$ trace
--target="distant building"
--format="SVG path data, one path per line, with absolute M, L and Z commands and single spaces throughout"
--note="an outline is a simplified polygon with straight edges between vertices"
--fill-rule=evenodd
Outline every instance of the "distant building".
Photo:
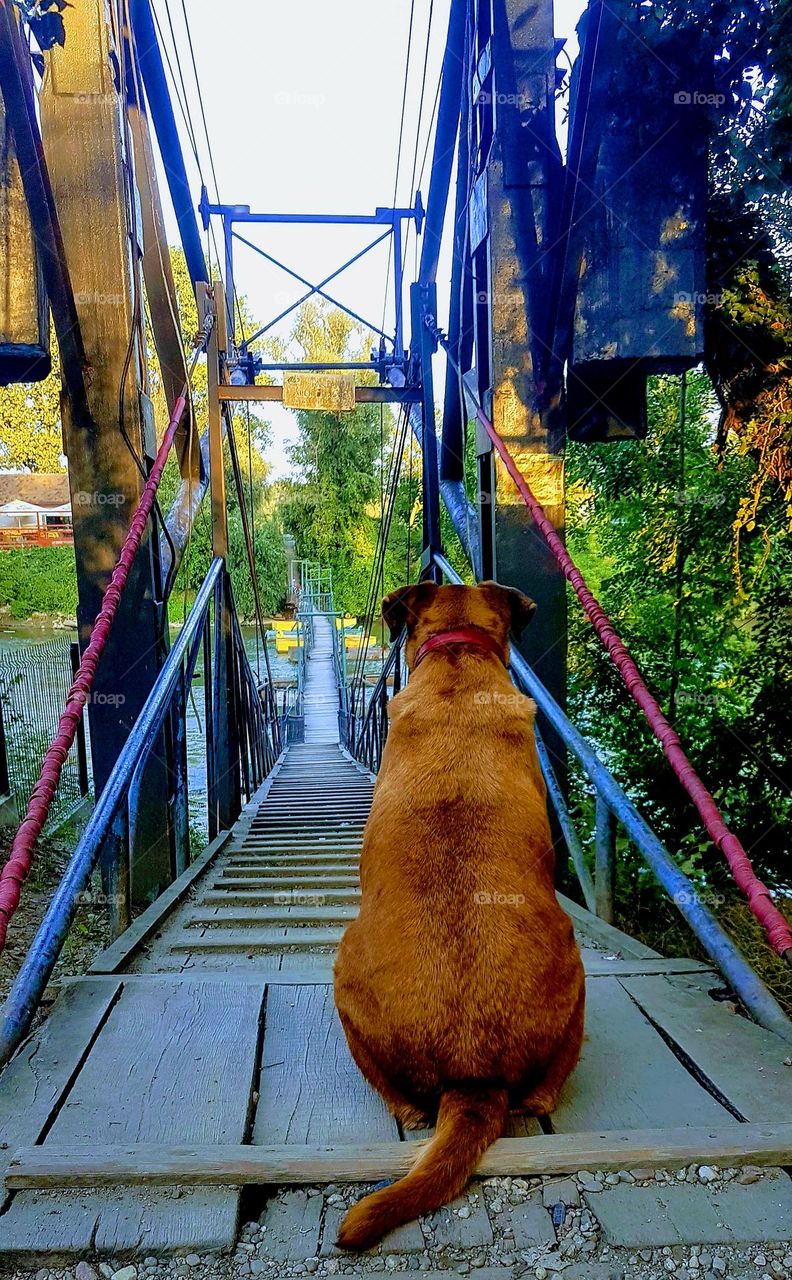
M 0 551 L 19 547 L 73 544 L 72 514 L 67 474 L 6 473 L 0 475 Z

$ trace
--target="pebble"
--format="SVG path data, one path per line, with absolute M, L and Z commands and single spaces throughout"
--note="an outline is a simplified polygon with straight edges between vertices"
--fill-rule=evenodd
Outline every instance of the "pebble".
M 117 1270 L 112 1273 L 112 1280 L 136 1280 L 137 1274 L 137 1268 L 133 1265 L 128 1265 Z
M 319 1264 L 318 1258 L 314 1257 L 305 1260 L 305 1266 L 306 1270 L 310 1275 L 317 1271 Z
M 618 1173 L 611 1172 L 606 1175 L 605 1180 L 606 1184 L 613 1186 L 618 1184 L 620 1180 Z
M 590 1192 L 600 1192 L 601 1186 L 596 1177 L 591 1173 L 587 1171 L 580 1171 L 577 1175 L 577 1180 L 586 1191 Z
M 463 1205 L 457 1212 L 457 1216 L 463 1219 L 469 1219 L 471 1211 L 469 1205 Z
M 717 1255 L 713 1258 L 712 1265 L 712 1270 L 720 1275 L 725 1275 L 728 1269 L 726 1260 L 722 1257 Z
M 191 1267 L 199 1266 L 201 1264 L 201 1260 L 200 1256 L 194 1253 L 186 1255 L 186 1260 L 187 1264 Z
M 698 1174 L 699 1180 L 705 1183 L 709 1183 L 715 1181 L 718 1177 L 718 1172 L 716 1168 L 709 1166 L 703 1165 L 698 1168 Z
M 740 1184 L 749 1185 L 758 1181 L 762 1176 L 762 1171 L 759 1167 L 753 1166 L 747 1166 L 737 1175 L 737 1180 Z
M 97 1274 L 94 1268 L 87 1261 L 80 1261 L 77 1265 L 75 1273 L 77 1280 L 97 1280 Z

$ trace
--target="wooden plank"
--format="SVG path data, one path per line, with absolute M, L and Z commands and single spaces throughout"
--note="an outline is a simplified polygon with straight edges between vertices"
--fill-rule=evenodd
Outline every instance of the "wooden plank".
M 120 991 L 121 983 L 116 977 L 106 981 L 81 978 L 60 995 L 44 1023 L 20 1047 L 0 1076 L 0 1169 L 4 1168 L 7 1159 L 15 1145 L 35 1142 L 50 1120 L 61 1098 L 68 1089 L 89 1051 L 95 1035 Z
M 253 1136 L 254 1144 L 293 1143 L 322 1144 L 336 1142 L 353 1132 L 367 1142 L 399 1137 L 397 1125 L 381 1098 L 367 1084 L 350 1056 L 334 1004 L 332 986 L 269 987 L 268 989 L 262 1066 Z
M 161 1144 L 74 1147 L 47 1145 L 20 1149 L 13 1155 L 5 1181 L 8 1188 L 73 1186 L 162 1185 L 229 1186 L 371 1181 L 400 1176 L 409 1170 L 421 1148 L 419 1144 L 402 1142 L 347 1145 L 294 1144 L 174 1147 Z M 486 1152 L 476 1173 L 479 1177 L 569 1174 L 584 1168 L 606 1171 L 644 1167 L 674 1169 L 697 1163 L 775 1167 L 792 1164 L 792 1122 L 770 1125 L 742 1124 L 642 1130 L 587 1132 L 498 1139 Z
M 240 1143 L 245 1136 L 254 1078 L 264 986 L 191 982 L 149 976 L 146 981 L 124 987 L 40 1150 L 65 1145 L 77 1149 L 96 1142 L 126 1146 L 138 1143 Z M 227 1248 L 235 1241 L 238 1212 L 238 1192 L 219 1188 L 196 1192 L 186 1204 L 179 1195 L 163 1194 L 154 1200 L 146 1189 L 47 1200 L 45 1191 L 17 1196 L 0 1222 L 0 1248 L 13 1252 L 94 1248 L 98 1251 L 186 1247 Z
M 693 1065 L 693 1070 L 703 1078 L 747 1120 L 767 1120 L 792 1114 L 792 1069 L 784 1063 L 789 1060 L 789 1045 L 773 1034 L 682 983 L 660 978 L 632 977 L 622 979 L 622 984 L 639 1006 L 667 1035 Z
M 123 968 L 163 924 L 164 919 L 183 898 L 225 845 L 231 833 L 227 831 L 220 834 L 195 860 L 179 878 L 175 881 L 107 948 L 96 957 L 89 969 L 88 973 L 117 973 Z
M 583 948 L 584 967 L 588 976 L 610 976 L 619 977 L 637 975 L 685 975 L 693 973 L 714 976 L 712 968 L 701 962 L 689 958 L 631 959 L 607 959 L 600 953 Z
M 218 389 L 219 400 L 238 401 L 282 401 L 283 393 L 282 385 L 275 384 L 266 386 L 250 384 L 246 385 L 221 385 Z M 381 403 L 385 402 L 416 403 L 420 402 L 420 392 L 414 388 L 394 388 L 382 386 L 355 386 L 355 399 L 357 403 Z
M 551 1118 L 556 1133 L 596 1129 L 659 1128 L 677 1129 L 680 1125 L 710 1123 L 722 1126 L 738 1122 L 689 1074 L 614 977 L 601 977 L 587 981 L 586 1014 L 586 1035 L 579 1065 L 565 1086 L 558 1106 Z
M 610 953 L 620 953 L 624 956 L 638 958 L 660 958 L 660 953 L 630 937 L 629 935 L 599 919 L 583 907 L 559 892 L 557 895 L 559 903 L 584 934 L 604 947 Z
M 254 929 L 246 931 L 219 928 L 202 930 L 196 929 L 184 930 L 167 944 L 172 952 L 189 952 L 193 953 L 222 951 L 251 954 L 289 948 L 298 950 L 322 947 L 335 948 L 344 932 L 342 928 L 335 929 L 305 926 L 301 928 L 288 929 Z
M 356 918 L 358 911 L 357 905 L 304 905 L 297 902 L 293 904 L 259 905 L 253 909 L 226 905 L 203 908 L 192 912 L 184 923 L 188 927 L 235 926 L 242 928 L 280 924 L 287 926 L 302 924 L 342 925 Z M 306 889 L 303 896 L 309 896 Z
M 302 956 L 285 958 L 298 960 L 300 968 L 290 963 L 286 969 L 275 967 L 281 962 L 279 957 L 273 958 L 270 969 L 271 976 L 262 976 L 262 970 L 247 966 L 233 971 L 233 978 L 228 970 L 216 971 L 197 969 L 180 970 L 177 976 L 180 983 L 227 983 L 232 980 L 235 985 L 252 985 L 259 989 L 268 983 L 304 985 L 316 984 L 325 985 L 333 983 L 332 956 Z M 152 981 L 152 975 L 144 973 L 132 973 L 123 976 L 124 989 L 134 985 L 147 985 Z M 117 981 L 113 975 L 98 975 L 91 981 L 101 984 Z M 64 987 L 76 984 L 84 980 L 79 978 L 63 978 Z M 316 970 L 312 965 L 315 959 L 321 962 Z
M 329 886 L 324 883 L 305 887 L 304 881 L 292 886 L 279 886 L 275 885 L 270 888 L 229 888 L 214 890 L 204 893 L 201 899 L 202 906 L 270 906 L 292 901 L 298 903 L 302 896 L 329 904 L 357 904 L 360 900 L 360 889 L 355 886 Z

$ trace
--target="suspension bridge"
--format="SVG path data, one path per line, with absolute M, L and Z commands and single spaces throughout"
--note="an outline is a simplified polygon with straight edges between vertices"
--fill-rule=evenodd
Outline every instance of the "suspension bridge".
M 147 0 L 65 9 L 62 40 L 45 41 L 42 83 L 15 8 L 0 0 L 0 91 L 18 165 L 5 179 L 29 221 L 16 266 L 35 331 L 5 345 L 6 381 L 48 358 L 41 316 L 51 309 L 64 379 L 64 430 L 72 490 L 122 494 L 124 502 L 96 503 L 75 518 L 82 660 L 58 730 L 0 881 L 0 941 L 9 931 L 68 752 L 88 702 L 97 801 L 2 1010 L 0 1097 L 0 1253 L 12 1259 L 234 1249 L 246 1198 L 274 1187 L 373 1182 L 405 1172 L 418 1148 L 356 1071 L 332 1002 L 333 953 L 359 902 L 358 859 L 388 726 L 388 704 L 408 679 L 402 636 L 372 682 L 362 657 L 350 672 L 328 572 L 304 562 L 296 584 L 297 674 L 288 691 L 276 689 L 269 667 L 251 527 L 232 422 L 239 405 L 280 400 L 344 414 L 362 402 L 396 406 L 394 477 L 410 432 L 421 448 L 422 575 L 438 583 L 462 581 L 441 546 L 442 505 L 469 560 L 469 581 L 491 577 L 526 588 L 539 605 L 536 629 L 510 656 L 513 680 L 539 707 L 538 752 L 555 827 L 557 854 L 575 869 L 577 899 L 563 898 L 581 944 L 587 976 L 587 1035 L 581 1061 L 546 1122 L 515 1115 L 478 1172 L 521 1178 L 598 1171 L 760 1166 L 768 1171 L 734 1184 L 732 1240 L 782 1239 L 792 1204 L 791 1023 L 637 807 L 564 710 L 566 595 L 568 581 L 656 736 L 666 757 L 779 954 L 792 956 L 792 934 L 563 544 L 563 437 L 641 439 L 644 380 L 656 368 L 686 369 L 701 359 L 702 317 L 677 315 L 674 290 L 700 296 L 701 168 L 679 175 L 687 215 L 634 265 L 642 323 L 627 326 L 621 299 L 595 310 L 598 264 L 581 273 L 593 231 L 579 210 L 582 193 L 602 182 L 595 108 L 608 91 L 611 9 L 593 0 L 573 79 L 568 164 L 562 165 L 552 122 L 557 58 L 550 5 L 452 3 L 436 109 L 429 197 L 359 215 L 259 213 L 190 191 L 155 13 Z M 234 246 L 240 232 L 282 223 L 374 227 L 390 244 L 392 323 L 366 362 L 265 362 L 236 324 Z M 678 907 L 705 958 L 664 957 L 613 925 L 618 831 Z M 157 139 L 200 313 L 192 353 L 181 349 L 152 151 Z M 99 879 L 114 939 L 83 977 L 52 981 L 79 907 Z M 203 501 L 211 514 L 212 561 L 183 625 L 172 639 L 164 622 L 176 571 Z M 228 504 L 232 485 L 238 499 L 264 666 L 253 670 L 240 628 L 229 571 Z M 201 690 L 209 837 L 197 857 L 190 841 L 186 724 L 188 701 Z M 708 1241 L 716 1208 L 703 1185 L 685 1193 L 702 1212 L 658 1211 L 644 1230 L 662 1243 Z M 163 373 L 169 420 L 157 445 L 146 406 L 139 343 L 144 291 Z M 273 1236 L 307 1235 L 316 1256 L 331 1250 L 338 1214 L 295 1196 Z M 597 799 L 592 866 L 566 800 L 565 768 L 574 758 Z M 613 198 L 648 201 L 662 224 L 668 183 L 656 159 L 625 157 L 626 173 L 639 164 L 644 181 Z M 396 484 L 385 495 L 365 623 L 373 623 Z M 436 284 L 444 227 L 451 222 L 450 322 L 440 327 Z M 220 267 L 211 284 L 196 214 L 223 235 Z M 86 283 L 112 276 L 123 305 L 102 316 Z M 421 236 L 420 265 L 405 308 L 404 236 Z M 171 510 L 161 511 L 158 490 L 168 458 L 175 457 L 181 481 Z M 465 485 L 464 436 L 476 426 L 476 502 Z M 446 353 L 442 424 L 436 428 L 433 357 Z M 193 372 L 206 359 L 206 424 L 190 398 Z M 774 1212 L 757 1209 L 757 1185 L 769 1188 Z M 124 712 L 92 694 L 122 690 Z M 331 277 L 316 285 L 284 267 L 323 298 Z M 669 282 L 652 277 L 661 248 Z M 105 233 L 120 226 L 117 256 Z

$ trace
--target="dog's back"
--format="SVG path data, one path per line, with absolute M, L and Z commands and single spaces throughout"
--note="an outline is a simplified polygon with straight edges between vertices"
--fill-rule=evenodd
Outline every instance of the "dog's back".
M 352 1051 L 366 1074 L 399 1114 L 394 1097 L 429 1115 L 449 1091 L 481 1085 L 499 1095 L 498 1120 L 469 1120 L 473 1145 L 505 1119 L 508 1104 L 525 1103 L 534 1110 L 548 1110 L 579 1052 L 582 1018 L 582 966 L 569 919 L 557 903 L 553 885 L 553 857 L 544 789 L 534 742 L 534 704 L 513 687 L 504 662 L 512 595 L 494 585 L 488 589 L 431 589 L 429 607 L 419 608 L 407 655 L 413 661 L 425 635 L 444 634 L 463 623 L 502 638 L 504 654 L 453 643 L 420 663 L 406 688 L 391 702 L 389 732 L 365 837 L 361 865 L 362 904 L 359 917 L 346 931 L 336 965 L 336 999 Z M 349 1228 L 340 1237 L 348 1244 L 357 1239 Z M 570 1060 L 558 1070 L 559 1056 Z

